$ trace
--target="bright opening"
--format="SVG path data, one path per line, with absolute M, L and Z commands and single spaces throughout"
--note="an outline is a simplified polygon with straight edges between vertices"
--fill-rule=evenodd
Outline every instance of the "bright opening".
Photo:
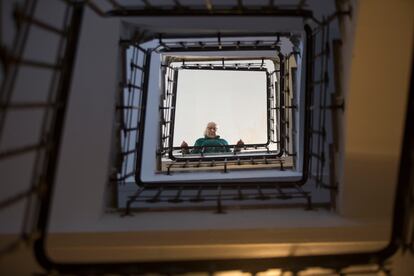
M 227 140 L 229 144 L 235 144 L 240 139 L 249 144 L 263 144 L 267 142 L 267 101 L 266 72 L 262 71 L 235 71 L 201 70 L 180 70 L 178 76 L 174 139 L 174 146 L 179 146 L 183 140 L 190 144 L 188 145 L 193 145 L 198 138 L 202 137 L 207 123 L 211 121 L 216 122 L 218 126 L 217 134 L 222 138 Z

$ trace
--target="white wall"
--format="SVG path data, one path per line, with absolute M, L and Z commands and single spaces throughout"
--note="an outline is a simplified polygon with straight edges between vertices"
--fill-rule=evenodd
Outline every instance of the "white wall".
M 118 56 L 118 43 L 120 28 L 119 19 L 106 19 L 100 18 L 90 10 L 86 8 L 78 49 L 64 131 L 56 183 L 56 188 L 53 200 L 51 219 L 51 228 L 55 229 L 57 224 L 59 229 L 63 230 L 70 225 L 82 228 L 83 220 L 93 224 L 102 214 L 105 206 L 104 197 L 105 190 L 108 184 L 109 176 L 111 140 L 115 111 L 115 97 L 119 90 L 117 84 Z
M 414 1 L 396 1 L 390 6 L 389 1 L 361 1 L 352 18 L 352 23 L 345 19 L 346 37 L 343 54 L 344 70 L 343 90 L 346 96 L 344 120 L 343 163 L 343 172 L 340 176 L 341 181 L 340 194 L 340 211 L 344 216 L 361 217 L 389 217 L 392 212 L 395 188 L 397 182 L 406 108 L 406 101 L 409 90 L 410 69 L 412 62 L 414 12 Z

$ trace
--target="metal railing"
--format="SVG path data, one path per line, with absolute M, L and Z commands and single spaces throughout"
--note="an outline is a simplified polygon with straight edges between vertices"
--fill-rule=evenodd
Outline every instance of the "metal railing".
M 245 58 L 241 60 L 237 58 L 230 58 L 213 59 L 209 58 L 199 59 L 189 58 L 185 59 L 164 55 L 161 70 L 162 75 L 159 114 L 160 118 L 157 157 L 157 170 L 169 175 L 190 169 L 197 171 L 216 169 L 221 170 L 225 173 L 242 169 L 260 168 L 280 171 L 291 170 L 294 156 L 283 156 L 284 150 L 280 145 L 280 135 L 284 132 L 280 129 L 282 113 L 289 114 L 293 111 L 290 106 L 284 108 L 280 94 L 280 68 L 276 60 L 270 61 L 276 65 L 270 71 L 265 67 L 265 58 Z M 178 74 L 180 70 L 217 70 L 262 71 L 266 73 L 267 123 L 267 142 L 263 144 L 246 144 L 241 147 L 234 145 L 225 146 L 232 152 L 216 154 L 206 154 L 202 152 L 198 154 L 183 154 L 182 149 L 173 144 Z M 135 183 L 139 186 L 138 191 L 143 187 L 152 187 L 152 184 L 141 181 L 141 166 L 142 158 L 140 149 L 143 145 L 144 126 L 142 117 L 146 115 L 143 111 L 137 121 L 129 119 L 137 116 L 132 116 L 130 111 L 132 102 L 120 108 L 121 128 L 131 130 L 134 138 L 120 138 L 122 144 L 120 155 L 125 156 L 118 165 L 118 176 L 112 180 L 116 183 L 121 185 L 131 182 L 135 173 Z M 128 82 L 140 87 L 141 98 L 133 103 L 136 110 L 145 110 L 146 100 L 142 99 L 146 95 L 145 84 L 138 85 L 133 82 L 136 78 L 135 74 L 143 74 L 144 64 L 134 65 L 133 56 L 129 54 L 127 62 L 130 66 Z M 146 50 L 149 56 L 151 52 L 160 53 L 167 53 L 173 49 L 173 44 L 188 49 L 187 43 L 174 41 L 165 41 L 158 39 L 158 44 Z M 233 46 L 241 49 L 252 47 L 245 37 L 243 45 L 236 40 L 229 39 Z M 123 39 L 122 46 L 129 45 L 144 53 L 138 41 L 132 42 Z M 298 186 L 304 185 L 304 181 L 280 181 L 275 184 Z M 275 42 L 279 43 L 280 37 L 276 35 L 269 47 L 274 50 L 280 47 Z M 208 181 L 202 186 L 214 189 L 220 186 L 217 182 Z M 187 183 L 182 185 L 176 182 L 173 186 L 185 191 L 191 186 Z M 133 101 L 130 90 L 123 90 L 124 97 Z M 188 43 L 197 44 L 200 51 L 203 47 L 199 40 L 191 42 L 187 39 Z M 302 206 L 310 205 L 311 200 L 303 197 Z M 217 48 L 221 40 L 212 38 L 212 42 Z M 274 181 L 267 181 L 258 185 L 275 185 Z M 276 151 L 271 149 L 272 144 L 278 145 Z M 236 187 L 237 180 L 228 187 Z M 253 44 L 262 44 L 256 38 Z M 126 135 L 124 131 L 118 131 L 119 135 Z M 196 149 L 196 147 L 189 146 L 188 150 Z M 249 183 L 238 184 L 247 187 Z M 219 200 L 224 202 L 228 199 L 224 198 Z M 289 124 L 289 116 L 285 121 Z M 169 182 L 162 184 L 168 186 Z M 195 207 L 189 205 L 190 209 Z M 154 204 L 153 209 L 158 205 Z M 138 79 L 143 79 L 141 75 Z
M 180 147 L 174 147 L 174 115 L 176 107 L 176 99 L 178 75 L 180 70 L 265 70 L 263 57 L 258 65 L 252 62 L 243 63 L 234 58 L 224 59 L 212 59 L 207 58 L 199 60 L 192 58 L 186 59 L 167 56 L 169 52 L 224 50 L 240 51 L 249 50 L 267 50 L 280 51 L 280 37 L 287 34 L 277 34 L 266 38 L 256 39 L 245 36 L 237 38 L 228 33 L 224 38 L 219 32 L 204 39 L 194 35 L 197 38 L 168 35 L 157 34 L 156 44 L 151 50 L 156 53 L 164 53 L 161 69 L 163 75 L 159 112 L 160 116 L 159 147 L 157 151 L 157 169 L 164 172 L 168 175 L 179 172 L 178 168 L 188 169 L 192 168 L 196 171 L 205 166 L 215 167 L 229 173 L 229 167 L 241 165 L 241 161 L 248 161 L 252 165 L 265 164 L 277 160 L 286 153 L 286 157 L 293 159 L 293 165 L 284 166 L 284 162 L 276 161 L 277 165 L 272 169 L 281 170 L 290 169 L 296 166 L 296 152 L 293 152 L 296 132 L 295 123 L 289 120 L 295 120 L 299 107 L 293 105 L 297 102 L 295 90 L 289 89 L 291 79 L 289 72 L 291 68 L 286 60 L 289 56 L 279 55 L 279 66 L 267 74 L 268 143 L 264 144 L 254 144 L 244 145 L 244 150 L 221 154 L 213 156 L 205 154 L 193 155 L 182 154 Z M 313 111 L 308 107 L 310 94 L 309 90 L 306 94 L 306 99 L 302 100 L 302 113 L 305 113 L 304 142 L 304 152 L 308 152 L 310 145 L 310 137 L 309 133 L 311 120 L 309 114 Z M 309 155 L 303 154 L 302 175 L 301 180 L 287 181 L 278 181 L 279 184 L 304 185 L 308 179 L 308 165 Z M 141 159 L 136 164 L 135 178 L 137 186 L 144 187 L 148 185 L 141 180 Z M 278 152 L 271 152 L 268 147 L 269 142 L 278 144 Z M 142 158 L 138 146 L 142 147 L 142 143 L 136 143 L 136 158 Z M 214 181 L 204 181 L 215 188 L 219 185 Z M 119 176 L 123 181 L 132 176 L 132 172 L 124 176 Z M 136 35 L 141 38 L 141 43 L 148 42 L 144 35 Z M 276 181 L 262 181 L 260 185 L 272 184 Z M 137 139 L 141 141 L 144 133 L 140 132 Z M 127 44 L 132 41 L 122 40 L 121 44 Z M 311 72 L 312 66 L 310 62 L 307 72 Z M 173 162 L 162 162 L 166 157 Z M 235 149 L 237 145 L 229 145 L 229 148 Z M 182 183 L 182 187 L 190 186 L 187 183 Z M 305 40 L 310 44 L 311 36 Z M 133 148 L 127 152 L 133 154 Z M 314 76 L 309 73 L 308 79 Z M 145 101 L 137 105 L 145 105 Z M 233 181 L 233 185 L 240 181 Z M 173 66 L 174 62 L 179 64 Z M 288 150 L 284 149 L 286 144 Z M 138 46 L 138 42 L 133 42 Z M 249 149 L 253 152 L 251 155 Z
M 274 156 L 267 156 L 265 155 L 260 159 L 256 157 L 252 157 L 248 156 L 241 156 L 236 159 L 231 159 L 221 156 L 194 157 L 193 159 L 188 158 L 187 160 L 178 162 L 176 161 L 165 162 L 163 165 L 167 175 L 170 175 L 174 172 L 180 171 L 191 172 L 201 172 L 206 170 L 211 171 L 211 169 L 222 170 L 223 173 L 227 173 L 231 171 L 235 171 L 257 169 L 272 169 L 282 171 L 287 170 L 291 170 L 293 163 L 291 160 Z
M 332 40 L 330 37 L 330 32 L 332 16 L 323 17 L 313 30 L 312 33 L 314 43 L 312 47 L 314 48 L 311 59 L 313 70 L 312 82 L 309 84 L 312 91 L 310 99 L 311 116 L 310 139 L 310 149 L 309 153 L 310 162 L 309 167 L 310 173 L 310 177 L 314 182 L 317 188 L 329 190 L 330 194 L 332 209 L 336 209 L 336 200 L 338 193 L 338 187 L 336 175 L 336 162 L 335 154 L 338 148 L 338 142 L 339 138 L 336 124 L 338 119 L 337 112 L 344 112 L 344 104 L 338 104 L 336 100 L 340 92 L 338 86 L 333 81 L 338 81 L 339 77 L 335 68 L 338 63 L 338 53 L 332 52 Z M 342 16 L 349 15 L 351 11 L 338 13 Z M 330 126 L 326 125 L 330 122 Z
M 264 202 L 268 203 L 267 207 L 274 205 L 276 200 L 278 205 L 285 204 L 284 207 L 304 207 L 309 210 L 313 209 L 310 193 L 305 191 L 298 185 L 283 185 L 275 183 L 266 185 L 246 185 L 220 184 L 216 186 L 197 184 L 188 185 L 184 186 L 171 184 L 149 185 L 139 188 L 134 194 L 130 196 L 123 210 L 122 216 L 131 216 L 135 212 L 141 212 L 147 210 L 171 210 L 170 203 L 182 205 L 181 209 L 202 210 L 213 208 L 217 214 L 224 213 L 226 208 L 231 209 L 231 206 L 223 204 L 224 202 L 233 201 L 240 203 L 250 203 L 250 205 L 244 204 L 244 208 L 261 208 L 258 202 L 262 203 Z M 285 203 L 289 200 L 294 203 Z M 239 205 L 238 208 L 243 207 L 243 205 Z M 175 210 L 180 209 L 179 205 Z M 305 206 L 302 202 L 305 201 Z M 163 204 L 168 202 L 168 205 Z
M 0 206 L 0 212 L 22 203 L 26 206 L 22 216 L 22 227 L 18 239 L 0 250 L 0 254 L 6 254 L 14 249 L 21 243 L 32 243 L 38 235 L 46 235 L 45 228 L 48 220 L 51 197 L 56 172 L 64 119 L 69 93 L 73 66 L 83 9 L 82 5 L 63 2 L 64 11 L 59 25 L 54 25 L 39 17 L 37 10 L 38 0 L 28 0 L 21 6 L 15 6 L 14 13 L 14 18 L 17 28 L 12 47 L 8 49 L 2 45 L 1 58 L 5 74 L 1 87 L 0 102 L 0 142 L 2 146 L 0 150 L 0 161 L 2 165 L 13 164 L 17 158 L 28 156 L 33 157 L 31 165 L 31 179 L 26 188 L 5 199 L 1 199 Z M 50 77 L 50 82 L 46 93 L 37 90 L 32 91 L 36 96 L 44 95 L 41 100 L 19 101 L 13 100 L 17 90 L 16 85 L 21 83 L 22 71 L 29 68 L 32 72 L 42 72 Z M 57 38 L 58 42 L 54 45 L 50 44 L 50 51 L 57 53 L 53 61 L 28 59 L 28 53 L 35 54 L 40 48 L 27 48 L 29 34 L 34 30 L 40 30 L 50 38 Z M 18 127 L 14 117 L 16 113 L 26 121 L 33 122 L 37 130 L 30 134 L 35 142 L 8 147 L 6 142 Z M 27 90 L 36 80 L 32 77 L 25 85 Z M 35 123 L 32 117 L 41 114 L 39 123 Z M 13 129 L 7 128 L 13 125 Z
M 159 164 L 164 157 L 178 162 L 188 162 L 192 160 L 206 158 L 203 153 L 204 148 L 188 147 L 189 152 L 196 150 L 197 152 L 201 151 L 200 156 L 189 156 L 183 153 L 181 147 L 174 146 L 174 134 L 177 87 L 177 83 L 180 70 L 216 70 L 247 71 L 262 72 L 266 73 L 267 83 L 267 142 L 260 144 L 246 144 L 241 147 L 234 145 L 227 145 L 225 150 L 233 153 L 224 153 L 219 156 L 217 160 L 233 160 L 240 159 L 240 154 L 247 150 L 251 153 L 257 151 L 257 155 L 249 155 L 249 158 L 255 158 L 262 159 L 265 153 L 267 156 L 274 155 L 279 157 L 283 154 L 283 150 L 280 146 L 279 129 L 280 122 L 275 119 L 280 118 L 279 114 L 281 109 L 276 90 L 278 86 L 277 79 L 277 70 L 268 71 L 264 65 L 263 57 L 259 63 L 255 63 L 256 59 L 252 58 L 251 62 L 244 60 L 240 62 L 233 61 L 229 62 L 224 58 L 220 60 L 210 60 L 206 63 L 198 63 L 192 59 L 189 63 L 184 58 L 178 67 L 177 65 L 172 66 L 171 62 L 162 65 L 165 75 L 164 81 L 162 85 L 164 93 L 162 94 L 160 110 L 161 122 L 160 120 L 161 130 L 158 153 L 159 155 L 158 160 Z M 277 145 L 277 150 L 269 149 Z M 197 49 L 202 51 L 202 47 Z
M 125 50 L 128 60 L 126 66 L 126 75 L 120 84 L 120 95 L 119 102 L 116 108 L 118 121 L 117 137 L 119 148 L 118 152 L 117 175 L 112 177 L 114 181 L 121 184 L 127 181 L 132 181 L 135 176 L 135 172 L 137 165 L 137 161 L 141 158 L 138 153 L 139 149 L 138 146 L 141 142 L 142 137 L 139 134 L 143 132 L 143 121 L 145 117 L 145 108 L 146 96 L 143 92 L 147 84 L 149 61 L 148 51 L 142 48 L 138 45 L 131 45 Z

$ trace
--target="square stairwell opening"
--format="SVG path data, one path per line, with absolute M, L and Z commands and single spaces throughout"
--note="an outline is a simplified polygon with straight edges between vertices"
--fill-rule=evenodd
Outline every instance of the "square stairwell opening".
M 278 79 L 277 60 L 268 58 L 244 59 L 226 58 L 216 59 L 208 58 L 200 59 L 165 56 L 163 67 L 165 75 L 160 109 L 161 117 L 158 164 L 159 172 L 169 174 L 181 172 L 221 171 L 226 173 L 232 170 L 260 169 L 284 166 L 287 168 L 292 166 L 292 162 L 286 162 L 288 158 L 282 158 L 281 127 L 281 118 L 280 114 L 281 98 L 278 92 Z M 215 125 L 214 134 L 217 138 L 212 138 L 207 135 L 207 123 Z M 213 143 L 224 143 L 219 148 Z
M 300 72 L 303 66 L 300 55 L 294 52 L 292 44 L 287 52 L 283 53 L 278 45 L 283 38 L 277 36 L 270 38 L 245 38 L 242 42 L 235 37 L 221 38 L 218 43 L 213 39 L 189 39 L 182 41 L 177 39 L 151 40 L 144 43 L 130 43 L 125 47 L 123 64 L 124 76 L 118 112 L 118 148 L 120 152 L 115 180 L 118 185 L 118 207 L 129 211 L 135 208 L 155 210 L 159 207 L 174 208 L 170 203 L 181 203 L 179 207 L 221 206 L 222 200 L 238 205 L 259 206 L 262 200 L 269 200 L 279 205 L 288 203 L 311 205 L 311 194 L 301 188 L 307 178 L 303 169 L 306 163 L 303 159 L 305 104 Z M 215 121 L 220 129 L 218 134 L 229 141 L 225 152 L 194 152 L 196 139 L 202 135 L 207 122 Z M 188 152 L 184 152 L 181 145 L 184 140 L 188 145 Z M 236 144 L 240 139 L 245 143 L 241 146 Z M 219 104 L 215 103 L 216 98 L 221 99 Z M 249 118 L 253 122 L 247 127 Z
M 266 90 L 267 78 L 265 71 L 221 70 L 200 68 L 200 71 L 193 68 L 179 70 L 175 111 L 173 146 L 178 148 L 183 140 L 192 146 L 198 138 L 204 136 L 203 132 L 208 122 L 217 122 L 217 134 L 228 141 L 230 146 L 234 146 L 239 139 L 243 140 L 245 144 L 266 144 L 268 139 L 267 126 Z

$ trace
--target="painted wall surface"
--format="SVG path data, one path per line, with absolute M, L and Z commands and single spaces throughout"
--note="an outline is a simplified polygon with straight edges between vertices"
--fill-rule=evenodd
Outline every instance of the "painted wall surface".
M 397 180 L 402 138 L 406 107 L 406 101 L 409 90 L 410 68 L 412 64 L 413 43 L 414 7 L 414 1 L 395 1 L 392 5 L 392 13 L 388 1 L 360 1 L 357 13 L 354 42 L 351 52 L 347 50 L 347 57 L 344 62 L 349 70 L 345 93 L 346 93 L 345 128 L 343 180 L 340 192 L 341 202 L 341 213 L 346 216 L 359 217 L 386 217 L 391 215 L 393 205 L 394 191 Z M 385 37 L 387 42 L 394 41 L 399 43 L 384 43 Z
M 118 43 L 120 28 L 119 19 L 102 19 L 90 10 L 86 8 L 83 22 L 75 65 L 68 110 L 65 123 L 58 173 L 56 181 L 56 188 L 53 200 L 50 229 L 59 229 L 63 231 L 70 225 L 77 226 L 81 228 L 85 221 L 89 224 L 95 224 L 97 219 L 102 216 L 105 207 L 104 196 L 109 179 L 111 139 L 115 112 L 115 98 L 118 91 L 117 85 L 118 55 Z

